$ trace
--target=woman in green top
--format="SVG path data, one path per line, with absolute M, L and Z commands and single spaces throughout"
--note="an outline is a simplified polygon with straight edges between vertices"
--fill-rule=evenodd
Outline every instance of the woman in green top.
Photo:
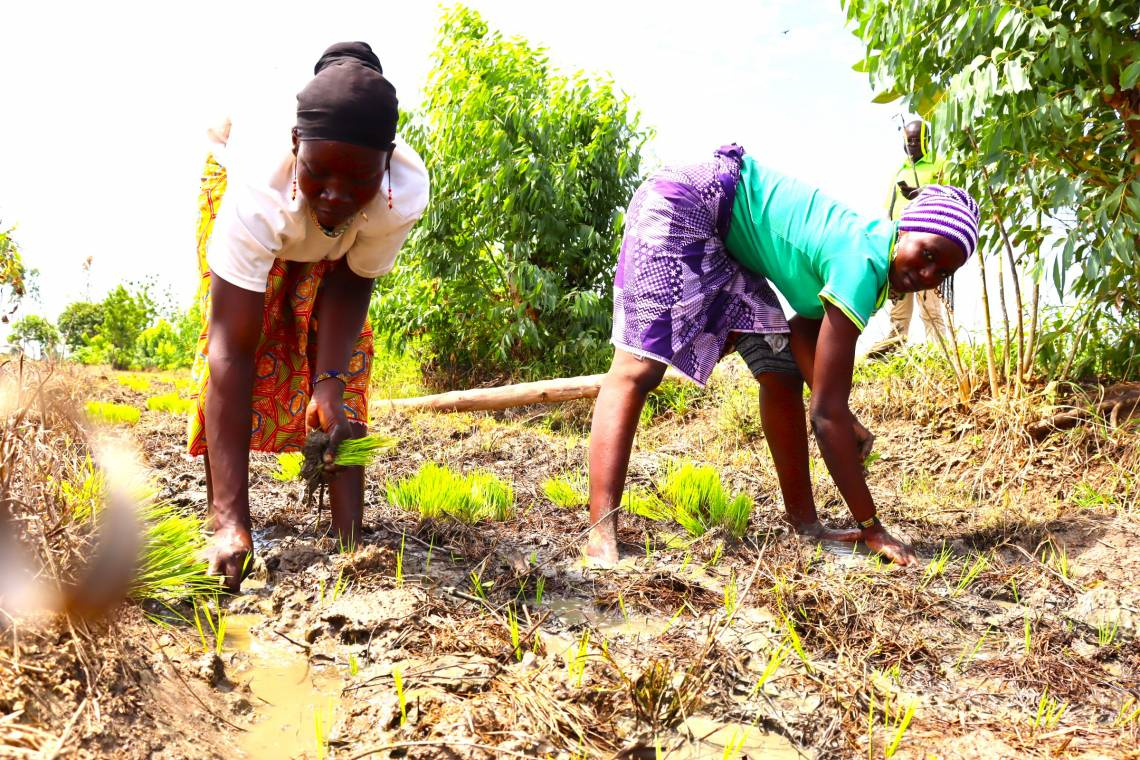
M 590 514 L 593 525 L 586 554 L 605 565 L 617 560 L 617 518 L 635 430 L 647 394 L 659 384 L 668 365 L 703 385 L 717 362 L 734 344 L 759 382 L 762 425 L 775 463 L 789 524 L 800 534 L 839 541 L 861 541 L 897 563 L 907 564 L 915 558 L 909 546 L 890 535 L 880 522 L 862 470 L 873 437 L 854 418 L 848 406 L 857 337 L 890 292 L 912 292 L 935 288 L 961 267 L 977 247 L 978 205 L 960 188 L 930 185 L 909 205 L 900 222 L 866 219 L 811 187 L 762 166 L 734 145 L 719 149 L 710 163 L 664 169 L 645 182 L 631 201 L 616 275 L 613 338 L 616 356 L 601 388 L 593 417 L 590 450 Z M 810 418 L 824 460 L 858 525 L 855 529 L 830 529 L 819 523 L 811 490 L 802 382 L 812 387 Z M 785 296 L 797 315 L 788 322 L 765 277 Z

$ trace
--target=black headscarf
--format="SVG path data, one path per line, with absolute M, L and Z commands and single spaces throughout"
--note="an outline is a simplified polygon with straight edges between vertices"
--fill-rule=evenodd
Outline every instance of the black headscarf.
M 300 140 L 334 140 L 384 150 L 392 149 L 398 118 L 398 103 L 394 86 L 383 76 L 381 64 L 369 45 L 363 42 L 343 42 L 330 45 L 314 66 L 315 76 L 297 96 L 297 132 Z

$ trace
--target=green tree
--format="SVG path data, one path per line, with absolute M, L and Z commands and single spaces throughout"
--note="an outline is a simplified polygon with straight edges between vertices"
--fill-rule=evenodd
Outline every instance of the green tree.
M 150 323 L 157 309 L 146 286 L 139 286 L 133 292 L 123 285 L 119 285 L 108 294 L 102 304 L 104 315 L 103 322 L 96 337 L 102 338 L 109 350 L 108 359 L 115 369 L 128 369 L 133 361 L 138 337 Z
M 943 154 L 960 173 L 956 180 L 968 186 L 982 201 L 987 224 L 981 244 L 992 266 L 1003 267 L 1013 289 L 1014 314 L 1002 316 L 1010 354 L 991 365 L 991 386 L 1009 365 L 1016 381 L 1033 371 L 1039 282 L 1047 275 L 1075 307 L 1070 320 L 1046 339 L 1070 341 L 1069 359 L 1052 368 L 1065 375 L 1097 314 L 1110 310 L 1113 324 L 1130 325 L 1133 336 L 1140 328 L 1140 175 L 1140 21 L 1135 0 L 1058 0 L 1045 4 L 973 0 L 842 0 L 855 32 L 868 46 L 861 66 L 881 92 L 876 102 L 889 102 L 901 96 L 913 111 L 935 119 Z M 1019 271 L 1029 272 L 1034 287 L 1026 305 L 1020 292 Z M 996 280 L 1004 290 L 1006 276 Z
M 0 230 L 0 321 L 8 322 L 9 317 L 16 309 L 20 301 L 26 293 L 26 286 L 25 281 L 26 271 L 21 258 L 18 247 L 10 234 L 13 230 L 10 228 L 6 230 Z
M 622 210 L 634 190 L 639 174 L 640 152 L 646 138 L 629 103 L 608 80 L 578 74 L 568 77 L 553 72 L 544 50 L 491 30 L 476 12 L 458 5 L 444 15 L 422 111 L 412 116 L 402 133 L 424 158 L 432 178 L 432 199 L 425 217 L 416 227 L 398 273 L 380 281 L 376 328 L 399 345 L 419 335 L 447 375 L 498 375 L 597 368 L 608 350 L 612 279 L 622 227 Z
M 53 324 L 43 317 L 36 315 L 28 315 L 15 322 L 9 337 L 9 343 L 19 348 L 23 353 L 32 355 L 36 358 L 48 358 L 56 355 L 60 341 L 59 333 Z
M 58 326 L 66 345 L 70 351 L 76 351 L 83 347 L 90 339 L 94 337 L 101 327 L 104 319 L 103 304 L 80 301 L 68 305 L 58 317 Z

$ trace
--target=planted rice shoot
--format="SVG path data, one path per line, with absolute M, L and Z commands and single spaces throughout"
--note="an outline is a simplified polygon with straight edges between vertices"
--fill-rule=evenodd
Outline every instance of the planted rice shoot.
M 986 568 L 989 562 L 985 555 L 977 554 L 973 562 L 967 566 L 964 565 L 952 595 L 956 596 L 966 591 L 969 587 Z
M 1045 687 L 1040 698 L 1036 715 L 1031 725 L 1034 730 L 1043 729 L 1049 730 L 1055 728 L 1068 708 L 1068 702 L 1059 702 L 1048 694 L 1048 687 Z
M 671 467 L 660 487 L 665 500 L 672 506 L 674 519 L 692 536 L 699 537 L 714 528 L 722 528 L 735 539 L 740 539 L 746 531 L 753 504 L 752 499 L 745 494 L 730 495 L 723 487 L 719 473 L 712 466 L 698 466 L 691 462 L 682 462 Z
M 791 650 L 791 646 L 785 638 L 771 654 L 765 667 L 752 690 L 751 695 L 754 696 L 762 690 L 764 686 L 772 677 L 777 671 Z
M 194 409 L 196 405 L 194 400 L 180 397 L 177 393 L 172 392 L 149 397 L 146 401 L 146 405 L 147 409 L 177 415 L 187 414 Z
M 141 417 L 141 413 L 139 409 L 130 405 L 95 401 L 88 401 L 85 407 L 86 414 L 93 422 L 111 425 L 133 425 L 138 423 Z
M 1124 728 L 1136 723 L 1140 722 L 1140 706 L 1137 706 L 1137 700 L 1130 696 L 1121 706 L 1116 717 L 1113 722 L 1113 728 Z
M 551 478 L 544 481 L 541 486 L 543 494 L 556 506 L 563 508 L 577 508 L 585 505 L 589 502 L 588 485 L 585 477 L 579 473 L 557 478 Z
M 1108 621 L 1102 621 L 1098 628 L 1098 644 L 1102 647 L 1112 646 L 1116 639 L 1119 625 L 1117 621 L 1110 622 Z
M 193 605 L 194 622 L 202 644 L 203 652 L 218 655 L 222 653 L 228 621 L 227 613 L 221 605 L 216 603 L 215 599 L 216 614 L 211 612 L 209 605 L 205 602 L 200 600 L 194 600 Z
M 387 492 L 389 502 L 402 509 L 418 513 L 425 518 L 439 518 L 446 515 L 467 524 L 474 524 L 482 520 L 506 521 L 514 515 L 516 503 L 512 486 L 491 473 L 479 471 L 463 476 L 442 465 L 427 462 L 414 475 L 394 481 L 388 481 Z
M 407 724 L 406 696 L 401 668 L 393 668 L 392 674 L 397 695 L 400 712 L 400 726 L 402 727 Z
M 1063 546 L 1059 547 L 1047 541 L 1042 551 L 1041 562 L 1051 568 L 1063 578 L 1067 580 L 1071 579 L 1071 572 L 1068 559 L 1067 554 Z
M 398 442 L 396 438 L 390 436 L 374 435 L 367 435 L 360 438 L 350 438 L 341 442 L 336 450 L 335 464 L 342 466 L 368 466 L 381 454 L 394 448 Z

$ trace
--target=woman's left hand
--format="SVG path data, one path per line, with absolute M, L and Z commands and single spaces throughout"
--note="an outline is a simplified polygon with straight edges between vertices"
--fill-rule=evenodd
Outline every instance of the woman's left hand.
M 336 453 L 341 442 L 352 437 L 352 427 L 345 414 L 343 403 L 344 384 L 335 379 L 330 379 L 320 383 L 315 387 L 306 411 L 306 423 L 309 430 L 320 429 L 328 435 L 330 440 L 324 455 L 324 468 L 327 473 L 339 472 L 343 468 L 335 464 Z
M 859 450 L 860 461 L 865 462 L 872 452 L 875 439 L 875 435 L 866 428 L 857 420 L 853 418 L 853 429 L 855 437 Z

